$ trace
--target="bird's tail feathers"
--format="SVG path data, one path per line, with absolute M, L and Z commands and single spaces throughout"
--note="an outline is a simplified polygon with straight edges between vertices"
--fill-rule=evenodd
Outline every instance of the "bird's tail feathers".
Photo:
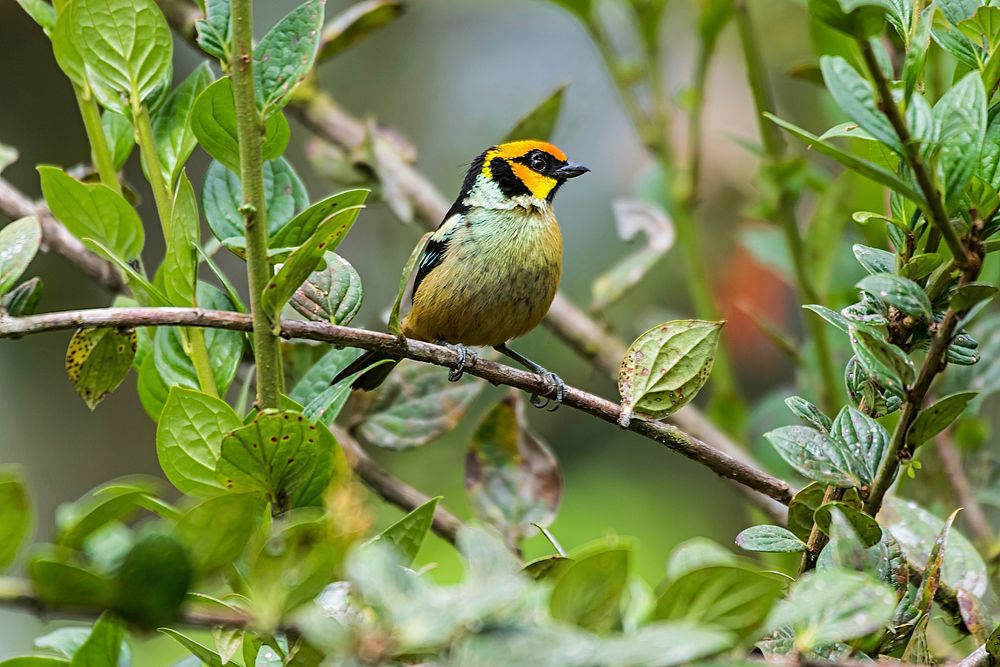
M 392 363 L 382 363 L 378 365 L 357 377 L 352 384 L 353 388 L 369 391 L 378 388 L 401 359 L 392 355 L 376 351 L 369 351 L 347 366 L 332 380 L 330 384 L 335 384 L 381 361 L 387 361 Z

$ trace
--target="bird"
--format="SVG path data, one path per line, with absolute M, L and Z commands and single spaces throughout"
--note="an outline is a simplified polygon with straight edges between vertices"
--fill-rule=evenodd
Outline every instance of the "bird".
M 472 161 L 456 199 L 436 231 L 430 236 L 415 266 L 410 295 L 411 308 L 401 324 L 404 337 L 450 346 L 459 355 L 458 364 L 449 374 L 449 381 L 459 381 L 466 367 L 478 359 L 468 348 L 489 346 L 544 378 L 556 409 L 565 397 L 565 384 L 559 376 L 510 348 L 509 342 L 526 334 L 541 322 L 554 299 L 562 273 L 562 235 L 553 210 L 553 198 L 565 182 L 590 171 L 586 166 L 569 161 L 564 151 L 542 140 L 517 140 L 488 147 Z M 354 388 L 371 391 L 383 382 L 400 358 L 384 352 L 369 351 L 338 373 L 332 382 L 337 383 L 381 361 L 390 359 L 360 375 L 353 383 Z M 547 407 L 549 399 L 535 395 L 530 402 L 537 407 Z

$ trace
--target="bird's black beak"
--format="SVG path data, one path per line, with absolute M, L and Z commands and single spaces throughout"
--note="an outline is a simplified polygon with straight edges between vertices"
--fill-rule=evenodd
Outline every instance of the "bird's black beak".
M 573 162 L 569 162 L 557 169 L 551 174 L 559 180 L 564 180 L 581 175 L 590 171 L 587 167 Z

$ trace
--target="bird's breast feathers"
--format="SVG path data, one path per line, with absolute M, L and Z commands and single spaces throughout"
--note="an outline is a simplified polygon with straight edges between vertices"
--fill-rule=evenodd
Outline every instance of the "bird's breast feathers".
M 413 290 L 413 307 L 404 324 L 404 331 L 408 337 L 470 345 L 497 345 L 527 333 L 541 321 L 553 299 L 561 276 L 562 241 L 559 227 L 547 201 L 527 202 L 507 208 L 477 206 L 478 202 L 467 200 L 469 207 L 447 219 L 432 237 L 421 259 Z

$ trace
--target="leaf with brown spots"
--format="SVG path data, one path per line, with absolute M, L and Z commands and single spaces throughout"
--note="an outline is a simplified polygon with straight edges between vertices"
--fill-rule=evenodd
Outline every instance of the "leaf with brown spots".
M 324 268 L 313 272 L 291 297 L 290 304 L 298 313 L 310 320 L 346 326 L 355 316 L 362 304 L 363 289 L 360 277 L 352 265 L 345 259 L 334 253 L 326 253 Z
M 547 446 L 524 427 L 523 403 L 518 392 L 512 391 L 486 414 L 473 436 L 466 455 L 465 472 L 465 486 L 470 505 L 478 518 L 494 527 L 504 535 L 509 545 L 516 548 L 522 540 L 535 532 L 534 525 L 547 526 L 553 521 L 562 495 L 562 479 L 555 456 Z
M 93 328 L 84 328 L 76 331 L 68 346 L 65 365 L 69 379 L 88 406 L 92 410 L 121 384 L 132 365 L 137 346 L 137 338 L 135 329 Z
M 227 434 L 222 441 L 221 454 L 216 470 L 219 479 L 228 490 L 239 493 L 261 493 L 279 512 L 298 507 L 322 505 L 322 495 L 334 475 L 336 441 L 328 429 L 314 425 L 298 412 L 267 410 L 257 415 L 251 423 Z
M 325 253 L 335 250 L 352 226 L 363 206 L 359 205 L 339 208 L 321 222 L 309 238 L 290 254 L 276 275 L 269 280 L 261 297 L 261 303 L 273 323 L 277 323 L 282 309 L 296 291 L 317 268 Z M 295 224 L 294 220 L 288 224 Z
M 403 361 L 380 388 L 356 430 L 367 441 L 382 447 L 400 450 L 424 445 L 454 428 L 482 387 L 481 381 L 466 379 L 456 383 L 449 382 L 443 369 L 425 364 Z
M 622 400 L 620 422 L 623 427 L 627 426 L 634 412 L 655 419 L 665 418 L 689 402 L 706 382 L 710 374 L 724 321 L 678 320 L 662 324 L 647 331 L 634 341 L 625 354 L 619 374 L 619 389 Z

